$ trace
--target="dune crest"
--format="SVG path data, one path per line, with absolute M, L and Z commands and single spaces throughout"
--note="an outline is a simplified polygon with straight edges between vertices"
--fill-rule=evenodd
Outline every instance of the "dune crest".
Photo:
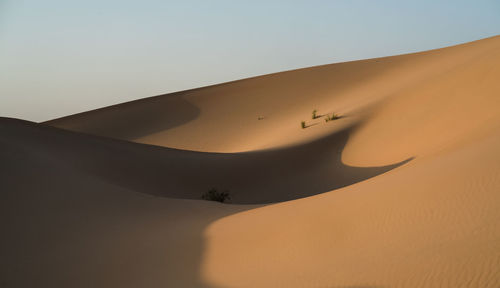
M 376 114 L 397 114 L 393 118 L 402 113 L 416 113 L 420 110 L 431 109 L 434 95 L 439 102 L 434 110 L 450 101 L 454 94 L 453 81 L 464 86 L 476 79 L 467 75 L 451 76 L 471 66 L 477 65 L 476 71 L 488 66 L 492 69 L 500 47 L 499 36 L 451 47 L 411 54 L 319 66 L 283 72 L 137 100 L 49 121 L 44 123 L 57 127 L 92 134 L 166 147 L 207 152 L 240 152 L 289 146 L 329 134 L 336 129 L 336 122 L 325 124 L 323 119 L 311 120 L 311 112 L 316 108 L 319 114 L 335 113 L 349 117 L 345 120 Z M 453 114 L 476 102 L 464 90 L 459 99 L 464 103 L 451 113 L 432 114 L 433 120 Z M 429 119 L 423 110 L 419 119 L 412 119 L 412 123 L 428 124 Z M 378 107 L 401 105 L 387 112 L 378 113 Z M 306 129 L 300 129 L 301 120 L 311 124 L 319 124 Z M 478 78 L 483 75 L 478 71 L 468 72 Z M 404 155 L 395 161 L 401 161 L 415 155 Z M 488 104 L 482 100 L 475 105 L 481 107 Z M 442 91 L 431 91 L 434 87 Z M 466 79 L 466 83 L 458 82 Z M 489 88 L 493 93 L 496 89 Z

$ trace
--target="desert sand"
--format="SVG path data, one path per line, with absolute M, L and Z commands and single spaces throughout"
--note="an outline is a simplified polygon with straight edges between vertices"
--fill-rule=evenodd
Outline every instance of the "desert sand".
M 400 287 L 500 287 L 500 35 L 460 45 L 417 53 L 327 65 L 277 73 L 137 100 L 40 123 L 0 117 L 0 208 L 2 221 L 0 287 L 346 287 L 353 288 Z M 228 204 L 201 200 L 201 195 L 212 187 L 230 192 L 231 200 Z M 339 114 L 341 119 L 325 122 L 325 115 Z M 314 108 L 321 117 L 311 119 Z M 301 129 L 301 121 L 306 121 L 307 128 Z

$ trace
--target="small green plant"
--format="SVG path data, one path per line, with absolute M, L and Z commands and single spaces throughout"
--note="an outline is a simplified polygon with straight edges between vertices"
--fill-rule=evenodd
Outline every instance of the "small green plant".
M 333 113 L 331 115 L 327 114 L 325 120 L 325 122 L 329 122 L 330 121 L 339 119 L 341 117 L 337 114 Z
M 317 111 L 315 108 L 312 112 L 312 119 L 315 119 L 321 117 L 317 115 Z
M 202 197 L 203 200 L 214 201 L 220 202 L 222 203 L 226 201 L 226 200 L 230 200 L 229 192 L 227 190 L 220 192 L 218 191 L 214 188 L 211 189 L 203 194 Z
M 301 128 L 304 129 L 307 127 L 306 124 L 306 122 L 305 121 L 301 121 Z

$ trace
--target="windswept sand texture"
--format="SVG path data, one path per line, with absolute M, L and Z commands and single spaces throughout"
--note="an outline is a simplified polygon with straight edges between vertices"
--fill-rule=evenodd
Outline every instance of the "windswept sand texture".
M 65 117 L 40 124 L 14 119 L 0 118 L 1 261 L 0 287 L 360 287 L 500 287 L 500 36 L 461 45 L 413 54 L 328 65 L 284 72 L 139 100 Z M 209 188 L 229 189 L 233 205 L 198 200 Z M 310 119 L 313 108 L 320 114 L 336 112 L 344 117 L 338 120 Z M 300 129 L 302 119 L 312 126 Z

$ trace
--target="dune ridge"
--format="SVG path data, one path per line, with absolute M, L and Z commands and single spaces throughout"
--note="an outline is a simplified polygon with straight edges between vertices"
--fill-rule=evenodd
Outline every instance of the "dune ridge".
M 500 287 L 500 279 L 500 69 L 500 36 L 419 53 L 320 66 L 272 74 L 129 102 L 40 123 L 0 118 L 2 221 L 6 237 L 2 238 L 1 284 L 10 287 L 113 287 Z M 197 200 L 211 185 L 230 190 L 235 206 Z M 344 117 L 338 120 L 310 119 L 313 108 L 321 114 L 336 112 Z M 300 120 L 314 125 L 300 129 Z
M 321 114 L 334 112 L 355 117 L 363 117 L 370 114 L 376 105 L 393 98 L 400 98 L 405 102 L 409 97 L 405 94 L 427 83 L 438 80 L 452 72 L 474 63 L 476 59 L 496 54 L 499 48 L 498 36 L 482 40 L 446 48 L 411 54 L 349 62 L 326 65 L 278 73 L 143 99 L 90 111 L 45 122 L 45 124 L 76 131 L 167 147 L 208 152 L 239 152 L 293 145 L 302 142 L 331 133 L 334 125 L 318 125 L 304 131 L 300 131 L 300 122 L 304 120 L 312 124 L 311 111 L 315 109 Z M 159 119 L 166 117 L 176 109 L 174 117 L 190 115 L 193 108 L 201 111 L 182 125 L 138 137 L 131 135 L 117 135 L 116 130 L 127 130 L 130 124 L 141 126 L 146 131 L 151 129 L 151 121 L 137 121 L 144 117 Z M 180 101 L 187 105 L 177 105 L 172 101 Z M 265 118 L 259 121 L 259 117 Z

